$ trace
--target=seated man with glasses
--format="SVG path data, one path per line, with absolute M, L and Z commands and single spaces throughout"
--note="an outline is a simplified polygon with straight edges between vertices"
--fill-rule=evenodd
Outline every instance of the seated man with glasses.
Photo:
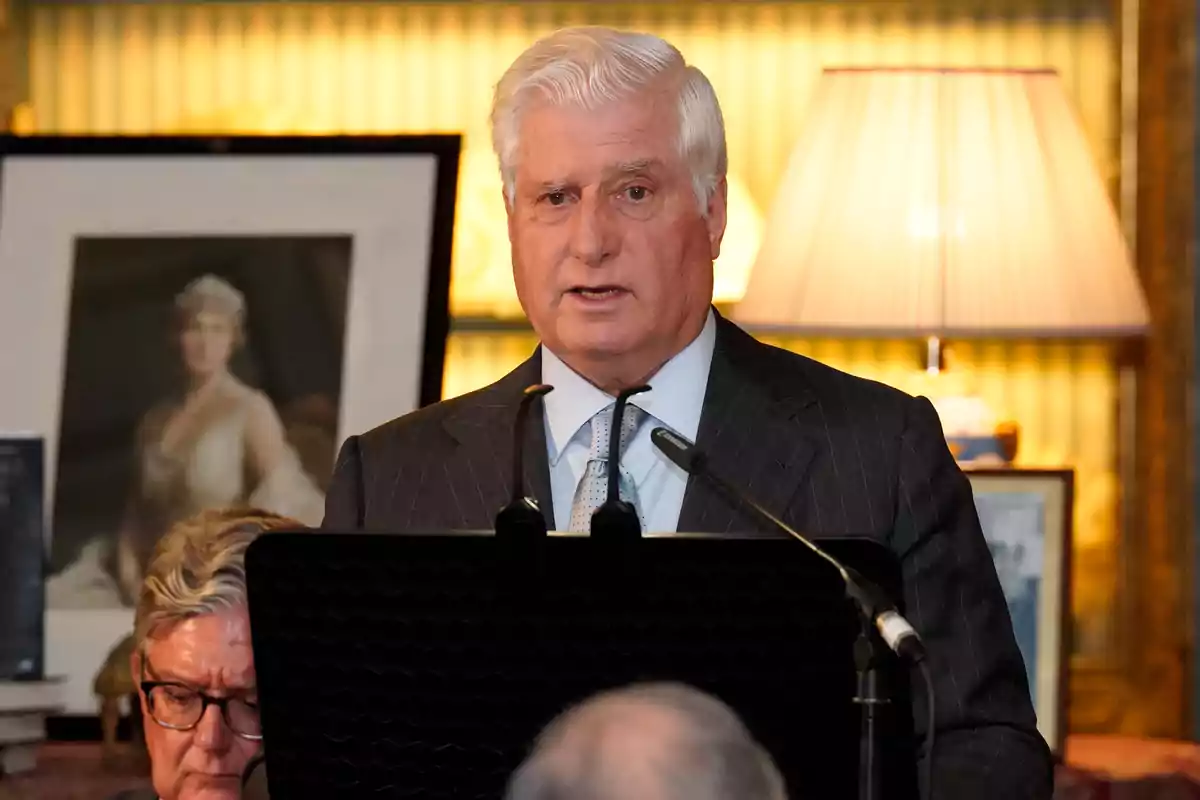
M 263 532 L 280 529 L 299 530 L 305 527 L 295 520 L 255 510 L 208 511 L 176 525 L 161 538 L 148 566 L 136 610 L 135 627 L 136 647 L 130 663 L 139 688 L 153 786 L 159 800 L 236 800 L 241 797 L 241 780 L 244 769 L 262 746 L 246 591 L 244 556 L 248 545 Z

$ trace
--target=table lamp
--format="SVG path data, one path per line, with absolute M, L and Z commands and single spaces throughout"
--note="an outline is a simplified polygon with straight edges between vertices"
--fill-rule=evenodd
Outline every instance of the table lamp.
M 926 367 L 937 370 L 944 338 L 1094 338 L 1139 335 L 1148 325 L 1147 307 L 1113 208 L 1057 74 L 1049 70 L 846 68 L 823 71 L 803 130 L 767 216 L 763 238 L 744 295 L 732 314 L 736 321 L 760 329 L 846 337 L 919 337 L 927 341 Z
M 943 367 L 943 342 L 957 338 L 1094 338 L 1139 336 L 1148 326 L 1147 306 L 1108 194 L 1056 73 L 1047 70 L 927 68 L 835 68 L 822 72 L 806 121 L 767 216 L 762 241 L 743 296 L 731 318 L 756 330 L 839 337 L 912 338 L 925 342 L 923 366 L 933 374 Z M 939 408 L 969 408 L 978 417 L 978 398 L 955 398 Z

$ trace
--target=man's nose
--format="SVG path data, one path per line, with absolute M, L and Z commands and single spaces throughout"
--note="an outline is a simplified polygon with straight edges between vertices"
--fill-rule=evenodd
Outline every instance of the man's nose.
M 588 266 L 599 266 L 613 254 L 614 241 L 611 210 L 596 193 L 585 193 L 575 207 L 571 222 L 571 251 L 574 258 Z
M 195 729 L 194 740 L 197 745 L 212 750 L 223 750 L 228 749 L 233 733 L 226 723 L 219 708 L 215 705 L 210 705 L 205 710 Z

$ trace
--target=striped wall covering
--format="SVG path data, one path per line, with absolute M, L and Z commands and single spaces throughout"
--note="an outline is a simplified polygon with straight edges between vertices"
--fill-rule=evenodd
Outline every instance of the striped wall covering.
M 208 132 L 465 132 L 472 157 L 487 163 L 485 122 L 491 87 L 507 63 L 536 36 L 562 25 L 592 21 L 641 28 L 665 34 L 710 75 L 725 106 L 732 172 L 746 190 L 745 203 L 759 211 L 769 205 L 790 144 L 802 125 L 806 102 L 821 66 L 866 64 L 1052 67 L 1060 71 L 1086 131 L 1096 163 L 1115 187 L 1119 147 L 1118 76 L 1110 3 L 1106 0 L 957 0 L 894 2 L 392 3 L 105 3 L 35 5 L 30 12 L 30 93 L 38 131 L 81 133 Z M 1071 465 L 1078 469 L 1074 601 L 1079 655 L 1104 655 L 1111 641 L 1117 545 L 1116 374 L 1108 351 L 1097 343 L 987 342 L 957 345 L 953 369 L 935 381 L 919 371 L 917 346 L 905 343 L 787 339 L 777 342 L 847 370 L 932 395 L 965 391 L 981 394 L 1001 415 L 1022 424 L 1021 465 Z M 494 379 L 527 355 L 534 342 L 525 332 L 475 330 L 455 332 L 450 343 L 445 394 L 456 395 Z M 459 240 L 454 307 L 462 314 L 518 312 L 504 269 L 504 243 L 493 238 L 482 244 Z M 464 205 L 496 216 L 490 167 L 465 173 L 479 176 L 463 187 Z

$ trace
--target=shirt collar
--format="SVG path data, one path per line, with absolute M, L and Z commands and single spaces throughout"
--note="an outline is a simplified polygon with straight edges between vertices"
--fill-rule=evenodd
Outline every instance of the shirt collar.
M 661 423 L 688 439 L 696 440 L 716 337 L 716 319 L 710 308 L 705 325 L 697 337 L 663 366 L 648 382 L 652 390 L 631 398 L 631 404 L 638 406 Z M 541 349 L 543 382 L 556 388 L 543 399 L 549 439 L 549 465 L 555 466 L 570 441 L 595 414 L 613 402 L 615 397 L 602 391 L 575 372 L 543 345 Z

